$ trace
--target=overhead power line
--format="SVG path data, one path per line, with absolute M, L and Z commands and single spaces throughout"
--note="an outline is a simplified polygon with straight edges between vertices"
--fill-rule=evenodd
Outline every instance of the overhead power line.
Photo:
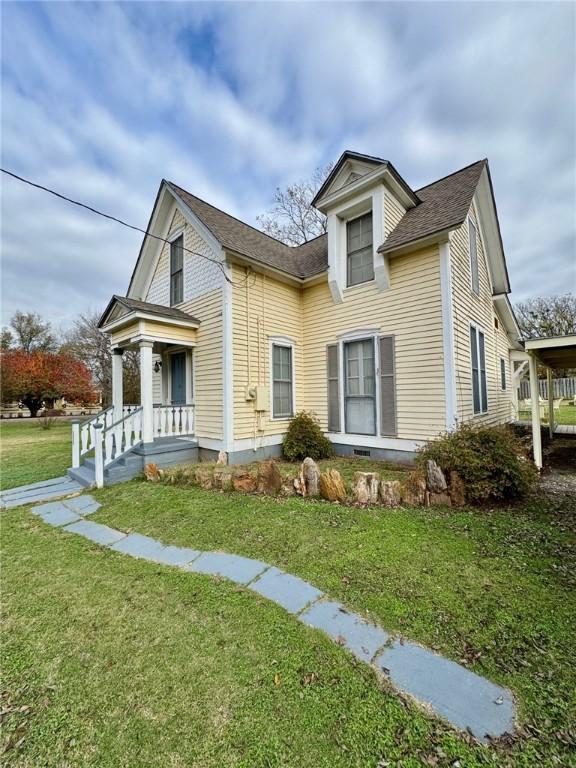
M 108 214 L 80 201 L 68 197 L 48 187 L 32 181 L 4 168 L 0 168 L 3 173 L 25 184 L 50 194 L 64 201 L 82 208 L 90 212 L 119 224 L 125 227 L 143 234 L 166 244 L 170 244 L 170 241 L 147 230 L 127 222 L 115 216 Z M 234 284 L 227 274 L 222 263 L 218 260 L 201 253 L 182 246 L 183 251 L 204 259 L 218 266 L 221 271 L 223 276 L 230 284 Z

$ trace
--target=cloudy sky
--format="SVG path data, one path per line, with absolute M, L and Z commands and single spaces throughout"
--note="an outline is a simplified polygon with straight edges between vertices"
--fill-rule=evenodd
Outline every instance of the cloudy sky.
M 251 223 L 270 206 L 274 187 L 306 177 L 314 167 L 336 159 L 344 148 L 388 158 L 414 189 L 480 158 L 489 157 L 515 300 L 576 289 L 575 191 L 575 5 L 568 3 L 307 3 L 19 3 L 3 2 L 2 7 L 2 166 L 144 227 L 162 176 Z M 139 249 L 140 236 L 4 177 L 2 181 L 2 319 L 5 323 L 16 308 L 39 311 L 57 327 L 67 325 L 80 312 L 102 308 L 112 293 L 124 293 Z

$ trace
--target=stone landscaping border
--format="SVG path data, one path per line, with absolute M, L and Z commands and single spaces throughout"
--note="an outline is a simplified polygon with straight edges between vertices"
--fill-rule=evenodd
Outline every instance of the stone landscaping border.
M 480 741 L 486 743 L 514 730 L 515 704 L 511 693 L 460 665 L 414 643 L 393 637 L 380 627 L 353 613 L 340 603 L 330 600 L 326 594 L 302 579 L 261 561 L 222 552 L 203 552 L 193 549 L 167 545 L 150 537 L 137 533 L 128 534 L 84 518 L 96 511 L 100 505 L 88 495 L 32 507 L 31 511 L 49 524 L 85 538 L 115 552 L 205 575 L 224 577 L 276 603 L 307 626 L 321 631 L 389 681 L 396 690 L 410 697 L 459 729 L 469 732 Z
M 464 506 L 466 499 L 464 484 L 456 472 L 451 472 L 448 481 L 439 465 L 428 459 L 425 474 L 415 469 L 408 473 L 404 481 L 395 480 L 389 481 L 381 480 L 378 472 L 356 472 L 349 492 L 340 473 L 332 468 L 322 472 L 314 460 L 307 458 L 302 462 L 298 476 L 287 479 L 282 476 L 274 459 L 269 459 L 259 463 L 255 472 L 242 467 L 226 466 L 224 458 L 217 463 L 185 466 L 161 469 L 155 464 L 146 464 L 144 472 L 148 481 L 187 486 L 191 485 L 207 490 L 229 491 L 233 490 L 245 493 L 258 493 L 285 497 L 297 495 L 307 498 L 318 498 L 346 505 L 374 505 L 387 507 L 408 506 Z

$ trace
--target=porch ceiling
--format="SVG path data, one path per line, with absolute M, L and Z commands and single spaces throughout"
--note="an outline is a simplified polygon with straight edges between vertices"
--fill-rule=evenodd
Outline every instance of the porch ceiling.
M 554 370 L 557 369 L 576 368 L 576 335 L 566 335 L 568 336 L 538 339 L 530 339 L 525 342 L 525 349 L 536 357 L 541 364 Z

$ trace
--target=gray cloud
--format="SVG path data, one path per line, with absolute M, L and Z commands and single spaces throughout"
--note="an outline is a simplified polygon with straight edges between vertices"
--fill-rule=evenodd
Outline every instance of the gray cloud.
M 388 157 L 415 188 L 482 157 L 490 160 L 515 299 L 576 289 L 575 202 L 575 8 L 563 3 L 247 4 L 85 3 L 63 4 L 5 4 L 2 47 L 2 164 L 134 223 L 145 226 L 161 177 L 167 177 L 249 222 L 269 206 L 275 185 L 305 177 L 315 166 L 336 158 L 345 147 Z M 3 322 L 17 309 L 37 309 L 58 324 L 67 324 L 78 312 L 102 306 L 113 292 L 124 292 L 139 248 L 139 236 L 3 178 L 2 191 L 2 244 Z

